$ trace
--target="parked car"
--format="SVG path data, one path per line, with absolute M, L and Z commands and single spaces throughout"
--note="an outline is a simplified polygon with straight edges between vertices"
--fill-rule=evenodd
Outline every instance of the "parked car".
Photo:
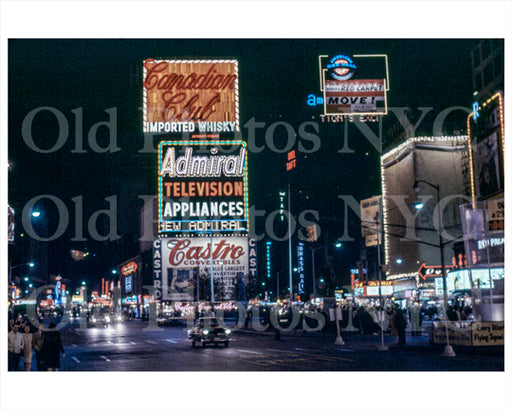
M 226 347 L 228 347 L 231 340 L 231 330 L 222 327 L 215 317 L 203 317 L 196 320 L 193 328 L 188 331 L 188 338 L 192 343 L 192 347 L 196 347 L 200 342 L 203 347 L 208 343 L 216 345 L 222 344 Z

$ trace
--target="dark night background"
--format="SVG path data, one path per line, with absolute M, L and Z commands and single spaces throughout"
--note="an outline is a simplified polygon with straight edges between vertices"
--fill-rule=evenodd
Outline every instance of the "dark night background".
M 397 40 L 270 39 L 148 40 L 123 39 L 115 40 L 38 40 L 12 39 L 8 42 L 9 154 L 10 161 L 8 202 L 16 211 L 16 246 L 12 252 L 13 264 L 23 262 L 25 249 L 21 216 L 24 205 L 37 195 L 53 195 L 63 201 L 69 213 L 68 228 L 58 239 L 48 242 L 48 274 L 62 274 L 74 283 L 85 275 L 93 281 L 107 275 L 116 264 L 138 254 L 139 213 L 143 203 L 137 196 L 156 194 L 156 154 L 139 152 L 144 146 L 142 127 L 142 62 L 147 58 L 236 58 L 239 62 L 240 121 L 243 139 L 247 139 L 247 129 L 243 127 L 250 119 L 267 124 L 256 132 L 256 145 L 265 147 L 262 152 L 249 154 L 249 203 L 268 214 L 279 208 L 278 191 L 290 182 L 292 187 L 292 213 L 296 215 L 307 209 L 319 211 L 323 239 L 334 242 L 343 231 L 343 204 L 337 195 L 351 195 L 358 201 L 380 193 L 380 153 L 359 131 L 349 135 L 350 154 L 337 153 L 343 145 L 343 124 L 321 123 L 322 106 L 312 107 L 305 103 L 309 94 L 321 96 L 318 72 L 318 55 L 388 54 L 390 84 L 388 107 L 410 107 L 413 120 L 419 112 L 417 107 L 434 107 L 434 111 L 423 121 L 416 135 L 431 135 L 433 114 L 452 106 L 472 107 L 471 51 L 478 41 L 473 39 Z M 265 131 L 276 121 L 288 122 L 297 130 L 304 121 L 319 122 L 320 149 L 310 153 L 297 152 L 298 166 L 293 175 L 287 175 L 285 169 L 286 153 L 273 153 L 265 143 Z M 35 152 L 22 139 L 22 122 L 31 110 L 43 106 L 56 108 L 65 116 L 69 129 L 68 141 L 58 150 L 48 154 Z M 106 197 L 117 196 L 117 241 L 96 241 L 88 235 L 87 222 L 95 211 L 108 209 Z M 87 134 L 92 125 L 109 119 L 106 109 L 117 108 L 116 132 L 118 152 L 95 153 L 88 144 Z M 353 267 L 361 251 L 360 223 L 352 213 L 349 217 L 349 233 L 356 241 L 346 243 L 334 260 L 342 273 Z M 59 129 L 55 115 L 40 113 L 33 122 L 32 133 L 35 144 L 41 149 L 48 149 L 55 144 Z M 383 121 L 383 149 L 397 144 L 397 134 L 390 131 L 397 117 L 390 113 Z M 446 132 L 451 135 L 455 131 L 465 134 L 466 115 L 460 111 L 449 116 L 446 122 Z M 59 217 L 53 204 L 42 204 L 47 232 L 55 232 Z M 87 249 L 95 255 L 86 265 L 74 262 L 69 255 L 69 249 Z M 75 241 L 76 203 L 83 202 L 83 241 Z M 79 108 L 83 114 L 82 137 L 84 153 L 73 153 L 77 143 L 75 125 Z M 283 127 L 278 127 L 274 135 L 275 145 L 282 150 L 288 141 Z M 276 246 L 276 269 L 287 270 L 287 255 Z M 110 130 L 100 126 L 97 139 L 99 146 L 107 147 Z M 101 215 L 98 219 L 98 233 L 108 234 L 108 220 Z M 257 218 L 256 229 L 257 234 L 264 233 L 264 218 Z M 264 245 L 260 245 L 260 270 L 264 273 Z M 298 150 L 298 141 L 311 150 L 311 144 L 298 138 L 292 148 Z

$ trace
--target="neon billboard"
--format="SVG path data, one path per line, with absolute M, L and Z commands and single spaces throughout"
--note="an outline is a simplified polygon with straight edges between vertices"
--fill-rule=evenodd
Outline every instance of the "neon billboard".
M 340 54 L 331 58 L 327 64 L 322 64 L 322 60 L 329 56 L 319 55 L 320 88 L 323 93 L 324 115 L 387 115 L 387 91 L 389 91 L 389 79 L 387 55 L 355 55 L 351 57 Z
M 214 133 L 233 133 L 239 129 L 238 60 L 162 60 L 146 59 L 143 65 L 143 132 L 176 133 L 186 132 L 207 134 Z
M 246 233 L 248 229 L 247 151 L 246 143 L 242 141 L 164 141 L 159 144 L 158 155 L 158 198 L 159 232 L 161 236 L 182 232 L 193 233 L 230 232 Z

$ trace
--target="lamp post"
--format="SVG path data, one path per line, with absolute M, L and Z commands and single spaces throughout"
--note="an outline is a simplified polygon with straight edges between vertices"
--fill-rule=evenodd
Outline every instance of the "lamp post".
M 321 247 L 319 248 L 311 248 L 312 256 L 312 267 L 313 285 L 313 295 L 315 303 L 316 305 L 316 287 L 315 260 L 315 251 L 322 249 Z
M 379 199 L 379 211 L 375 218 L 375 222 L 377 225 L 377 262 L 378 266 L 379 288 L 379 304 L 380 309 L 379 316 L 381 332 L 381 344 L 378 348 L 378 350 L 383 351 L 387 351 L 389 347 L 384 344 L 384 328 L 383 330 L 384 322 L 384 311 L 382 297 L 382 275 L 381 252 L 381 226 L 380 221 L 382 213 L 382 201 L 380 196 Z
M 13 266 L 10 266 L 9 271 L 9 285 L 11 285 L 12 281 L 12 271 L 17 268 L 19 267 L 26 266 L 33 267 L 36 265 L 32 262 L 26 262 L 28 263 L 24 263 Z
M 440 230 L 439 235 L 439 245 L 441 261 L 441 265 L 443 284 L 443 304 L 445 324 L 446 340 L 446 344 L 443 356 L 450 357 L 454 357 L 455 353 L 452 347 L 449 343 L 449 338 L 447 318 L 447 288 L 445 267 L 444 252 L 444 243 L 442 233 Z M 419 192 L 420 188 L 418 183 L 424 183 L 435 189 L 437 194 L 437 203 L 440 204 L 440 185 L 435 185 L 427 181 L 423 180 L 415 180 L 413 187 L 414 192 Z M 442 217 L 441 210 L 439 210 L 438 220 L 439 224 L 439 229 L 441 229 L 442 223 Z

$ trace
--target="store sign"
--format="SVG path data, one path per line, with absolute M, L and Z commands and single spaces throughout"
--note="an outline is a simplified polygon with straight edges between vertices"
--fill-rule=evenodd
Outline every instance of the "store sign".
M 129 275 L 125 277 L 125 292 L 127 293 L 131 293 L 133 289 L 132 288 L 132 280 L 133 276 L 131 275 Z
M 296 168 L 297 164 L 296 163 L 296 154 L 295 150 L 293 150 L 288 152 L 287 156 L 286 171 L 289 171 L 295 168 Z
M 242 141 L 205 141 L 199 142 L 167 141 L 159 144 L 158 182 L 159 196 L 159 233 L 163 235 L 180 232 L 202 233 L 207 232 L 247 232 L 248 228 L 247 155 L 246 143 Z
M 155 303 L 161 302 L 162 298 L 162 239 L 156 239 L 153 243 L 153 296 Z
M 123 276 L 127 276 L 130 275 L 138 270 L 138 266 L 137 263 L 132 261 L 126 264 L 121 267 L 121 272 Z
M 504 199 L 487 200 L 486 203 L 487 212 L 488 220 L 488 227 L 489 231 L 493 231 L 504 230 Z
M 305 285 L 304 259 L 304 244 L 303 242 L 299 242 L 297 246 L 297 272 L 299 277 L 298 282 L 298 294 L 302 294 L 305 293 L 304 287 Z
M 238 60 L 161 60 L 147 59 L 143 66 L 143 122 L 144 132 L 159 132 L 174 133 L 178 132 L 203 133 L 233 133 L 239 129 Z
M 235 299 L 235 286 L 237 278 L 242 277 L 246 284 L 250 273 L 249 254 L 251 254 L 248 237 L 206 237 L 172 238 L 164 238 L 158 241 L 158 254 L 161 260 L 155 264 L 160 267 L 161 277 L 162 300 L 194 300 L 197 281 L 197 273 L 201 277 L 210 277 L 210 271 L 213 271 L 214 280 L 222 287 L 222 292 L 224 300 Z

